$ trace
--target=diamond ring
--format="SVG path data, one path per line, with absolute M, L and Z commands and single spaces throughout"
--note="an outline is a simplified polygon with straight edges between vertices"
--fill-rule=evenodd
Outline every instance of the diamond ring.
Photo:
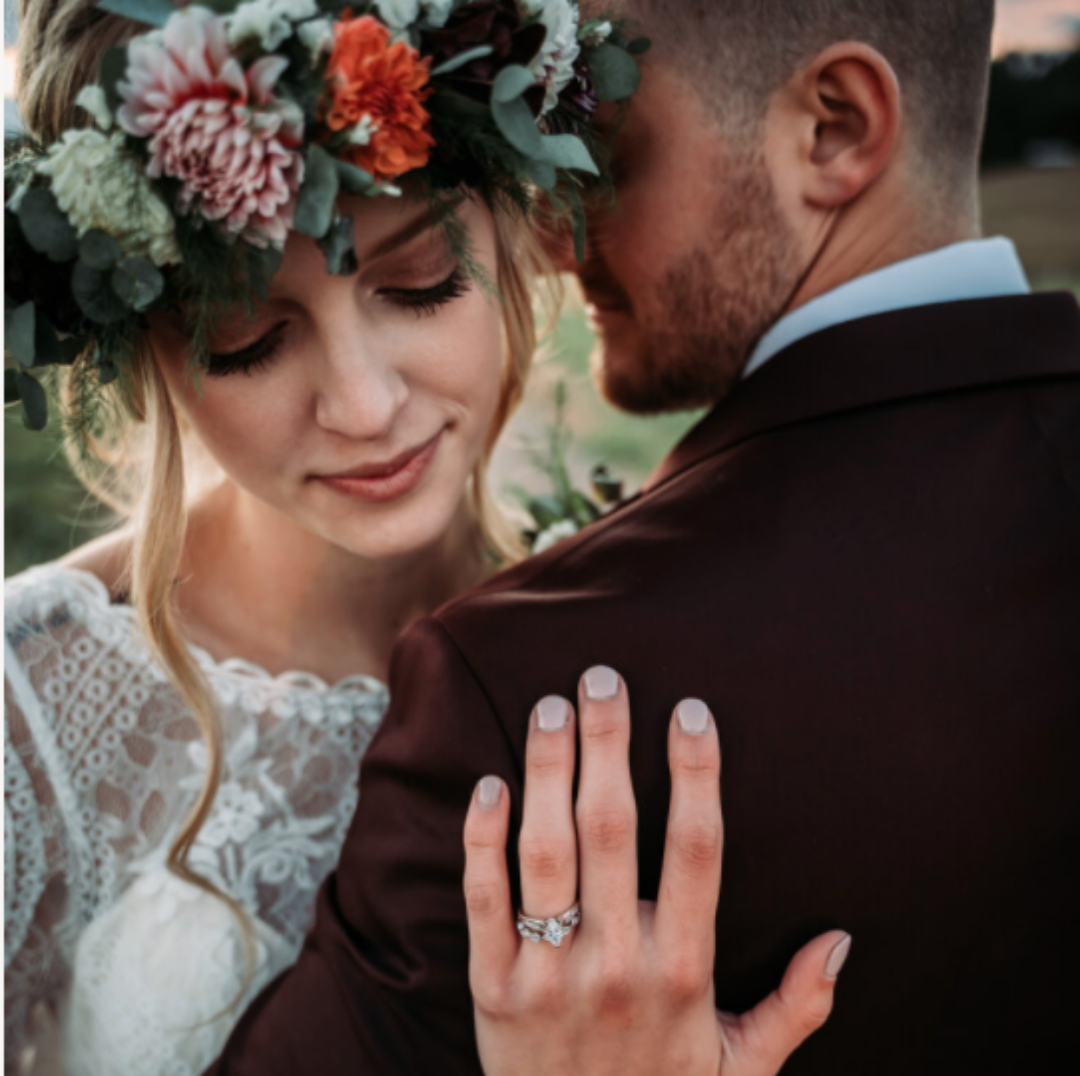
M 576 903 L 560 916 L 544 919 L 527 916 L 523 911 L 519 911 L 517 917 L 517 930 L 524 939 L 537 943 L 544 941 L 557 948 L 561 946 L 562 942 L 581 921 L 580 905 Z

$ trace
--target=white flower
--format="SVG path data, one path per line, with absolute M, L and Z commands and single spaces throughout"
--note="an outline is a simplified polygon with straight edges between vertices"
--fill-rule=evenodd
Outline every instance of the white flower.
M 328 53 L 333 49 L 334 35 L 332 23 L 327 19 L 316 19 L 302 23 L 297 29 L 297 35 L 302 44 L 308 49 L 313 63 L 317 60 L 322 53 Z
M 547 31 L 542 48 L 529 66 L 539 84 L 544 86 L 546 91 L 541 114 L 548 112 L 557 104 L 559 96 L 574 77 L 574 65 L 580 53 L 578 38 L 578 8 L 568 0 L 519 0 L 519 7 L 527 16 L 537 16 Z
M 391 29 L 400 31 L 409 28 L 419 20 L 422 12 L 425 21 L 432 27 L 440 28 L 444 26 L 454 7 L 455 0 L 375 0 L 375 7 L 380 19 Z
M 369 144 L 372 136 L 379 128 L 378 124 L 374 122 L 370 114 L 365 113 L 357 123 L 346 132 L 346 138 L 349 143 L 363 146 Z
M 87 85 L 82 88 L 76 98 L 75 103 L 89 113 L 98 127 L 105 131 L 110 129 L 114 121 L 114 116 L 108 107 L 104 91 L 99 85 Z
M 552 525 L 540 533 L 533 542 L 532 553 L 539 554 L 554 546 L 559 542 L 578 533 L 579 527 L 571 520 L 562 520 Z
M 38 172 L 49 177 L 52 193 L 80 236 L 93 229 L 105 231 L 119 241 L 125 254 L 147 256 L 157 265 L 177 264 L 182 260 L 176 240 L 174 219 L 168 207 L 153 190 L 137 164 L 123 151 L 124 133 L 118 130 L 110 134 L 91 128 L 69 129 L 50 147 L 46 156 L 37 166 Z M 92 99 L 90 104 L 79 102 L 91 112 Z
M 597 47 L 607 41 L 613 31 L 613 27 L 611 21 L 603 21 L 598 24 L 593 26 L 584 39 L 584 43 L 592 47 Z
M 248 38 L 257 38 L 266 52 L 274 52 L 293 32 L 293 23 L 312 18 L 319 13 L 315 0 L 249 0 L 237 7 L 226 19 L 229 43 L 234 45 Z

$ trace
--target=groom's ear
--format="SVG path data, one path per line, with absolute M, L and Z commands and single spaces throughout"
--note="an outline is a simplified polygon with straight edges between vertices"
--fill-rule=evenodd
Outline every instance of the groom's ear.
M 854 200 L 881 175 L 899 143 L 901 119 L 900 87 L 894 69 L 880 53 L 864 43 L 848 42 L 832 45 L 799 70 L 775 96 L 770 111 L 770 133 L 774 159 L 786 171 L 794 168 L 802 201 L 815 209 L 835 210 Z

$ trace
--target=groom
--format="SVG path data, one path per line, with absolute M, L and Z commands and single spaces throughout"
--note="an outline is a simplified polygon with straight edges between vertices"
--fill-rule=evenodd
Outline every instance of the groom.
M 595 213 L 581 282 L 598 315 L 601 386 L 614 402 L 638 413 L 713 404 L 711 413 L 664 462 L 643 495 L 597 525 L 418 624 L 402 639 L 392 672 L 392 710 L 363 767 L 360 809 L 299 964 L 256 1001 L 219 1062 L 218 1073 L 403 1073 L 475 1071 L 462 878 L 461 822 L 477 779 L 502 774 L 518 806 L 529 708 L 547 692 L 573 695 L 578 675 L 591 664 L 612 665 L 628 679 L 634 712 L 631 764 L 638 802 L 642 897 L 656 898 L 668 799 L 665 740 L 673 702 L 696 694 L 716 711 L 724 753 L 727 844 L 715 977 L 720 1007 L 741 1010 L 769 991 L 797 946 L 826 926 L 850 929 L 856 944 L 832 1022 L 792 1059 L 790 1073 L 832 1075 L 1047 1073 L 1073 1053 L 1080 938 L 1074 875 L 1080 838 L 1080 312 L 1070 294 L 1032 295 L 1010 243 L 979 239 L 976 173 L 990 49 L 993 0 L 633 0 L 655 46 L 615 154 L 619 209 Z

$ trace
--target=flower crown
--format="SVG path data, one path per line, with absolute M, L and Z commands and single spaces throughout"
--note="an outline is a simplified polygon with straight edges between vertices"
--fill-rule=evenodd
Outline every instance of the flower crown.
M 103 55 L 97 84 L 85 87 L 75 100 L 91 123 L 67 130 L 48 147 L 24 138 L 6 153 L 5 282 L 5 403 L 21 401 L 27 426 L 40 430 L 47 421 L 46 393 L 31 370 L 79 363 L 75 422 L 91 423 L 96 388 L 124 373 L 151 310 L 182 308 L 190 322 L 193 361 L 206 362 L 209 330 L 218 315 L 265 297 L 290 229 L 316 240 L 332 274 L 356 272 L 352 221 L 339 207 L 339 195 L 394 196 L 405 175 L 431 200 L 433 218 L 460 254 L 468 256 L 449 193 L 466 187 L 490 204 L 529 209 L 535 189 L 543 190 L 554 213 L 572 220 L 579 257 L 584 243 L 581 193 L 588 176 L 606 180 L 604 155 L 589 122 L 600 101 L 625 101 L 637 88 L 644 39 L 631 40 L 610 20 L 581 21 L 576 0 L 360 0 L 210 0 L 178 10 L 167 0 L 100 0 L 97 7 L 154 28 Z

